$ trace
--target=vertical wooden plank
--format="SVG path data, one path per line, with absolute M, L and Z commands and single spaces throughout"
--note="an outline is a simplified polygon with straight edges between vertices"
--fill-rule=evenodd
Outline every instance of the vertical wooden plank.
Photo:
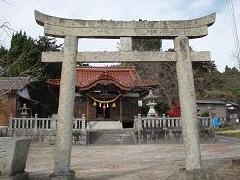
M 156 127 L 155 126 L 155 119 L 152 119 L 152 128 Z
M 86 129 L 86 118 L 85 114 L 82 114 L 82 122 L 80 127 L 80 121 L 79 124 L 79 129 Z
M 151 119 L 150 119 L 146 122 L 148 122 L 148 127 L 151 127 Z
M 181 126 L 181 120 L 179 119 L 177 119 L 178 128 L 182 127 Z
M 24 128 L 29 129 L 29 119 L 27 119 L 26 122 L 26 127 Z
M 147 127 L 147 123 L 146 119 L 143 119 L 143 125 L 145 129 Z
M 169 129 L 171 126 L 171 121 L 170 123 L 171 119 L 167 118 L 168 124 Z
M 122 97 L 119 98 L 119 102 L 120 114 L 119 112 L 120 116 L 120 122 L 122 122 L 123 121 L 122 116 Z
M 9 121 L 9 130 L 12 130 L 13 126 L 13 119 L 12 114 L 10 114 Z
M 157 129 L 159 126 L 159 122 L 157 117 L 155 120 L 155 125 Z
M 87 97 L 87 109 L 86 116 L 89 120 L 89 97 Z
M 30 128 L 33 129 L 34 127 L 34 121 L 31 117 L 30 122 Z

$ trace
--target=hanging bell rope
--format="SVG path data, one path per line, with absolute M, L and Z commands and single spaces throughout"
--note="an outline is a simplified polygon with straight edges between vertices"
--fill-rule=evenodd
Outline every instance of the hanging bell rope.
M 107 101 L 97 99 L 89 95 L 90 99 L 91 98 L 96 102 L 103 104 L 108 104 L 113 102 L 117 100 L 122 94 L 119 94 L 116 98 L 109 100 L 105 100 Z M 101 107 L 101 106 L 100 105 L 100 107 Z

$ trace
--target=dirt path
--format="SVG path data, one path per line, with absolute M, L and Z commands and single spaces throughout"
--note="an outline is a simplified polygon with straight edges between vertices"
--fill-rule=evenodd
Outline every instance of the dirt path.
M 164 179 L 179 171 L 179 169 L 184 168 L 184 146 L 181 144 L 155 144 L 151 145 L 128 145 L 106 146 L 73 146 L 72 154 L 71 167 L 76 173 L 76 176 L 82 179 L 157 179 Z M 205 144 L 201 145 L 202 158 L 204 167 L 208 168 L 219 169 L 227 165 L 227 159 L 234 157 L 240 157 L 240 144 L 237 143 L 233 144 L 228 144 L 222 143 L 220 144 Z M 54 146 L 32 145 L 30 149 L 30 153 L 28 158 L 26 171 L 31 173 L 33 175 L 37 176 L 37 174 L 47 174 L 53 172 Z

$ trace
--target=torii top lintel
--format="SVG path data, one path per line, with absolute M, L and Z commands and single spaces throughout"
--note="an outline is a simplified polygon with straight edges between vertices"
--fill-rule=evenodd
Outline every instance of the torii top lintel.
M 35 17 L 36 21 L 39 25 L 44 26 L 44 33 L 51 36 L 56 37 L 64 37 L 67 35 L 75 36 L 81 38 L 108 38 L 131 37 L 160 37 L 163 39 L 173 39 L 178 36 L 186 36 L 191 39 L 196 38 L 205 37 L 208 33 L 208 27 L 212 25 L 215 21 L 216 17 L 216 13 L 211 14 L 197 19 L 188 20 L 166 21 L 120 21 L 92 20 L 68 19 L 50 16 L 35 10 Z

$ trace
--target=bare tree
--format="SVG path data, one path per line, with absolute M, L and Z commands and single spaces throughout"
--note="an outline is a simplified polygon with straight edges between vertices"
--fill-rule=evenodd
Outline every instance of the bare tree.
M 232 57 L 234 61 L 236 67 L 240 72 L 240 54 L 236 52 L 237 53 L 232 53 Z
M 5 42 L 8 38 L 9 40 L 15 31 L 11 28 L 11 27 L 8 21 L 5 21 L 1 22 L 0 20 L 0 46 L 4 46 L 2 45 L 6 43 Z

